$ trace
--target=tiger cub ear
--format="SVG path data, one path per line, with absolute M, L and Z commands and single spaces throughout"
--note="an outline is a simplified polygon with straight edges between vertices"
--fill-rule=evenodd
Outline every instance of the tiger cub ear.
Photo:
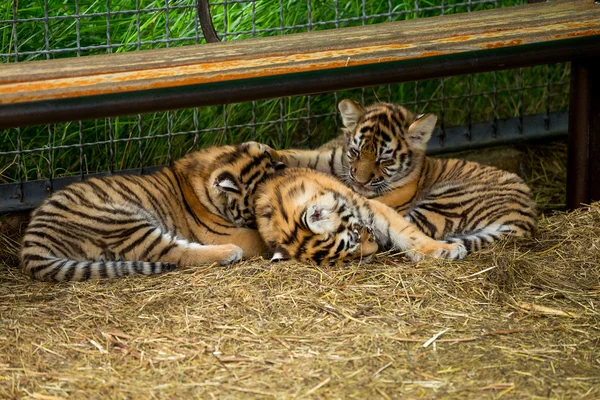
M 437 121 L 437 116 L 431 113 L 426 113 L 428 114 L 421 115 L 409 126 L 407 134 L 407 140 L 415 147 L 420 149 L 425 150 L 427 143 L 431 137 Z
M 338 107 L 342 117 L 343 123 L 347 130 L 352 131 L 355 129 L 358 122 L 363 116 L 365 112 L 361 105 L 354 101 L 349 99 L 345 99 L 339 102 Z
M 270 262 L 273 263 L 281 261 L 290 259 L 289 253 L 282 247 L 281 246 L 277 246 L 274 251 L 271 259 Z
M 318 204 L 310 204 L 306 209 L 302 216 L 304 224 L 315 234 L 322 234 L 326 232 L 332 232 L 334 229 L 333 221 L 331 219 L 331 211 L 325 209 L 322 205 Z
M 228 192 L 240 194 L 241 192 L 240 188 L 237 182 L 233 176 L 228 172 L 224 172 L 217 177 L 214 182 L 214 186 L 221 192 Z

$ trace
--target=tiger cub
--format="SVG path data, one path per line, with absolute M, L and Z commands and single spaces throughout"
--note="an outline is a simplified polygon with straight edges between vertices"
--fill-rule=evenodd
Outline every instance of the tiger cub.
M 49 197 L 33 214 L 23 239 L 21 255 L 22 269 L 36 278 L 49 281 L 79 281 L 97 278 L 109 278 L 137 274 L 153 274 L 171 270 L 177 267 L 217 262 L 225 265 L 237 261 L 242 257 L 261 254 L 267 249 L 256 229 L 245 227 L 254 225 L 253 202 L 254 192 L 261 180 L 278 169 L 278 163 L 272 160 L 269 147 L 252 142 L 241 145 L 209 148 L 190 154 L 153 174 L 144 176 L 115 176 L 96 178 L 73 184 Z
M 455 259 L 464 257 L 467 251 L 462 244 L 439 242 L 425 235 L 403 218 L 399 218 L 396 212 L 382 203 L 362 197 L 333 177 L 313 170 L 300 168 L 286 168 L 263 181 L 258 188 L 255 203 L 255 215 L 259 232 L 273 253 L 273 260 L 292 258 L 301 261 L 310 261 L 319 264 L 335 262 L 360 256 L 369 256 L 380 248 L 406 251 L 407 256 L 414 260 L 420 260 L 425 255 L 441 258 Z
M 378 103 L 366 108 L 350 100 L 342 100 L 338 105 L 344 124 L 344 145 L 312 151 L 292 150 L 278 152 L 282 161 L 289 166 L 314 168 L 337 176 L 356 192 L 392 207 L 426 234 L 438 240 L 463 243 L 469 251 L 476 250 L 505 236 L 524 236 L 535 230 L 537 214 L 535 203 L 530 189 L 517 175 L 477 163 L 454 159 L 436 159 L 425 156 L 426 146 L 436 125 L 437 117 L 431 113 L 417 116 L 398 104 Z

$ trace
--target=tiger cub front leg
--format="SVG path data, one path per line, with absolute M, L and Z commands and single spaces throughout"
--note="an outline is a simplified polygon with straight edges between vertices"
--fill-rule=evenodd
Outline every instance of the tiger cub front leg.
M 242 258 L 243 252 L 241 248 L 233 244 L 213 245 L 204 245 L 178 238 L 157 228 L 148 235 L 145 241 L 149 244 L 152 243 L 149 248 L 143 248 L 139 246 L 134 247 L 122 253 L 128 259 L 136 259 L 140 254 L 144 261 L 157 261 L 173 263 L 181 267 L 186 266 L 193 266 L 201 264 L 208 264 L 216 262 L 222 265 L 229 264 L 238 261 Z
M 262 255 L 269 252 L 266 245 L 259 233 L 257 229 L 239 227 L 229 235 L 228 239 L 230 243 L 234 243 L 242 249 L 243 251 L 244 258 L 249 258 Z
M 235 227 L 225 234 L 213 234 L 204 229 L 196 229 L 194 232 L 200 239 L 204 243 L 217 247 L 220 245 L 227 245 L 230 243 L 235 243 L 237 248 L 242 250 L 244 259 L 262 255 L 269 252 L 262 238 L 257 230 L 243 227 Z
M 201 264 L 205 264 L 217 262 L 222 265 L 230 264 L 241 260 L 244 251 L 239 247 L 233 244 L 213 245 L 201 245 L 197 243 L 188 243 L 186 248 L 183 252 L 182 259 L 181 257 L 179 265 L 191 266 Z
M 424 234 L 415 226 L 407 221 L 391 208 L 375 200 L 367 200 L 369 205 L 374 213 L 373 221 L 376 235 L 382 242 L 390 245 L 397 250 L 405 250 L 408 257 L 415 261 L 420 261 L 427 255 L 435 258 L 452 259 L 463 259 L 467 253 L 465 246 L 461 243 L 447 243 L 436 240 Z

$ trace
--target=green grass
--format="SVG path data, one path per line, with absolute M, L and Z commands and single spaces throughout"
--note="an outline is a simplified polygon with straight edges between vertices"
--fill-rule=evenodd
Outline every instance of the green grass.
M 158 113 L 86 121 L 74 122 L 0 131 L 0 152 L 17 151 L 20 139 L 22 150 L 41 149 L 24 155 L 20 159 L 15 155 L 0 155 L 0 183 L 18 181 L 20 160 L 22 179 L 28 180 L 95 172 L 164 164 L 192 149 L 203 146 L 257 140 L 277 147 L 315 146 L 338 134 L 338 119 L 335 115 L 337 100 L 348 97 L 367 103 L 382 100 L 407 104 L 410 108 L 443 114 L 445 127 L 467 124 L 467 107 L 471 109 L 471 122 L 510 117 L 567 109 L 569 65 L 558 64 L 513 70 L 456 77 L 370 88 L 304 97 L 296 97 Z M 195 0 L 169 0 L 168 23 L 164 10 L 140 13 L 138 34 L 136 13 L 127 12 L 135 9 L 135 1 L 112 0 L 109 27 L 105 16 L 89 16 L 106 12 L 106 1 L 79 0 L 80 51 L 77 50 L 76 18 L 52 19 L 48 25 L 48 49 L 71 49 L 52 54 L 29 54 L 47 49 L 44 21 L 21 22 L 16 25 L 18 61 L 24 61 L 107 53 L 107 48 L 93 48 L 107 44 L 107 31 L 113 52 L 132 51 L 142 49 L 165 47 L 167 38 L 176 40 L 171 47 L 203 43 L 196 36 L 195 9 L 179 7 L 194 5 Z M 287 0 L 262 0 L 255 3 L 231 3 L 216 5 L 211 8 L 216 29 L 219 33 L 228 32 L 224 40 L 237 40 L 260 36 L 287 34 L 305 31 L 309 20 L 307 2 Z M 337 18 L 343 22 L 336 24 L 335 2 L 311 2 L 310 18 L 312 31 L 363 24 L 357 17 L 363 16 L 362 1 L 339 1 Z M 1 23 L 0 28 L 0 53 L 2 62 L 15 62 L 15 45 L 12 23 Z M 392 1 L 392 11 L 401 14 L 367 19 L 366 24 L 416 18 L 412 1 Z M 44 16 L 44 2 L 40 0 L 18 1 L 18 19 L 40 18 Z M 49 16 L 75 15 L 75 2 L 70 0 L 51 1 Z M 367 1 L 364 12 L 367 16 L 390 13 L 388 1 Z M 441 10 L 427 8 L 442 4 L 440 0 L 419 2 L 418 18 L 439 15 Z M 0 2 L 0 20 L 13 19 L 13 1 Z M 140 8 L 148 9 L 165 7 L 165 0 L 140 0 Z M 445 14 L 467 11 L 467 5 L 446 9 Z M 494 8 L 492 3 L 471 5 L 472 10 Z M 500 6 L 520 5 L 520 0 L 499 1 Z M 102 143 L 84 147 L 81 153 L 76 146 L 80 143 Z M 520 86 L 534 87 L 521 92 L 517 90 Z M 283 22 L 277 11 L 282 3 Z M 469 100 L 463 96 L 470 92 L 476 95 Z M 455 0 L 445 0 L 446 5 L 460 3 Z M 495 85 L 498 95 L 492 95 Z M 547 76 L 552 85 L 546 86 Z

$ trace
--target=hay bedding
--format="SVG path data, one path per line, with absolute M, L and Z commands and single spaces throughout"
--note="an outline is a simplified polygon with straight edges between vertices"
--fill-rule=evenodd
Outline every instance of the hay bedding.
M 57 285 L 32 281 L 13 266 L 0 266 L 0 398 L 271 398 L 430 398 L 435 397 L 452 398 L 596 398 L 600 397 L 600 259 L 600 203 L 586 211 L 558 215 L 543 221 L 536 239 L 507 242 L 460 262 L 429 261 L 416 264 L 404 262 L 401 257 L 379 256 L 373 263 L 342 268 L 317 268 L 289 262 L 272 266 L 259 259 L 228 267 L 188 268 L 165 275 L 96 282 Z
M 228 267 L 213 266 L 185 269 L 160 276 L 71 284 L 51 284 L 32 281 L 15 268 L 12 242 L 3 243 L 5 264 L 0 265 L 0 398 L 291 398 L 356 399 L 377 398 L 600 398 L 600 204 L 595 204 L 587 211 L 557 215 L 542 221 L 537 238 L 504 243 L 459 262 L 430 261 L 410 264 L 398 256 L 381 255 L 370 265 L 355 264 L 345 268 L 319 268 L 288 262 L 271 266 L 261 258 Z

